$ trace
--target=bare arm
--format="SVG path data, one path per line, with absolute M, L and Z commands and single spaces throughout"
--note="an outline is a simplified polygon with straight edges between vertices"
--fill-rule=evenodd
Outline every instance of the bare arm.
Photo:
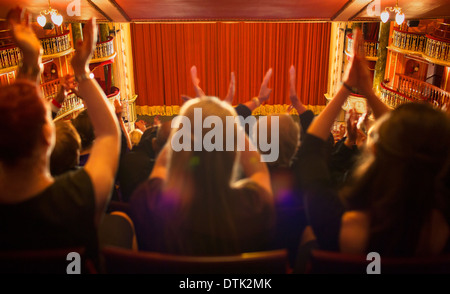
M 95 20 L 91 20 L 84 26 L 84 36 L 83 41 L 78 41 L 75 54 L 71 61 L 78 84 L 78 90 L 81 95 L 88 110 L 88 114 L 93 126 L 96 137 L 87 162 L 85 168 L 91 179 L 94 187 L 96 208 L 96 220 L 98 224 L 110 198 L 118 166 L 118 162 L 120 149 L 120 139 L 119 124 L 112 105 L 108 100 L 102 89 L 94 79 L 89 78 L 89 71 L 88 67 L 96 41 L 96 24 Z
M 268 100 L 272 91 L 272 89 L 268 88 L 268 84 L 270 79 L 272 75 L 272 68 L 270 68 L 266 73 L 262 82 L 258 96 L 252 99 L 243 104 L 250 109 L 252 111 L 256 109 L 258 107 L 264 102 Z
M 292 65 L 289 70 L 290 76 L 290 100 L 294 109 L 296 109 L 299 115 L 303 114 L 307 109 L 300 100 L 297 95 L 296 89 L 295 84 L 296 86 L 296 74 L 294 66 Z
M 255 151 L 251 151 L 246 147 L 244 151 L 239 151 L 240 157 L 240 163 L 246 178 L 243 181 L 250 180 L 258 184 L 262 188 L 271 196 L 273 195 L 270 176 L 266 163 L 261 161 L 261 156 L 259 152 Z M 248 144 L 251 144 L 246 134 L 245 137 L 245 142 L 246 146 L 251 146 Z M 239 181 L 235 184 L 239 185 L 242 181 Z
M 115 100 L 114 101 L 114 106 L 116 115 L 121 129 L 126 141 L 128 149 L 130 150 L 132 149 L 132 145 L 130 136 L 128 130 L 127 130 L 121 114 L 122 114 L 123 108 L 123 106 L 121 102 L 117 99 Z
M 334 97 L 320 114 L 315 119 L 308 128 L 307 133 L 311 134 L 325 141 L 326 141 L 329 136 L 331 128 L 350 92 L 348 88 L 342 85 Z M 365 58 L 363 49 L 362 32 L 356 29 L 353 35 L 355 36 L 353 46 L 353 55 L 350 63 L 346 71 L 343 81 L 350 87 L 355 87 L 358 83 L 358 68 Z
M 357 87 L 365 97 L 370 108 L 372 109 L 375 119 L 377 119 L 386 113 L 390 111 L 390 108 L 382 102 L 373 90 L 373 81 L 371 78 L 367 61 L 363 56 L 365 56 L 361 52 L 357 53 L 362 56 L 358 60 L 355 65 L 357 68 L 358 76 Z M 361 47 L 359 50 L 362 51 Z
M 32 29 L 30 25 L 30 15 L 23 9 L 18 7 L 10 10 L 7 16 L 8 23 L 11 30 L 13 39 L 19 48 L 21 49 L 23 58 L 18 71 L 17 79 L 27 79 L 39 85 L 40 76 L 42 69 L 42 57 L 43 51 L 40 42 Z

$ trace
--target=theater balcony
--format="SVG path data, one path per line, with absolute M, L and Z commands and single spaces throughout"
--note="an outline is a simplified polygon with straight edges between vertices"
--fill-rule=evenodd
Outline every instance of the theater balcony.
M 450 66 L 450 24 L 439 23 L 432 33 L 418 32 L 410 32 L 404 31 L 398 28 L 393 28 L 392 45 L 388 48 L 394 51 L 419 57 L 430 62 L 444 66 Z
M 108 36 L 108 38 L 106 41 L 100 42 L 97 43 L 95 51 L 94 51 L 92 59 L 90 63 L 92 64 L 97 63 L 101 63 L 107 61 L 112 60 L 115 58 L 116 54 L 114 47 L 114 39 L 112 36 Z
M 388 81 L 381 82 L 381 97 L 383 101 L 391 107 L 394 108 L 399 105 L 408 102 L 421 102 L 425 101 L 431 103 L 437 108 L 449 107 L 450 99 L 450 93 L 445 91 L 442 89 L 426 82 L 405 75 L 397 74 L 392 86 L 389 85 Z
M 367 60 L 372 61 L 376 61 L 377 59 L 378 43 L 380 43 L 376 40 L 366 40 L 364 41 L 365 55 Z M 345 48 L 345 53 L 347 56 L 351 56 L 351 53 L 353 44 L 352 33 L 350 33 L 346 35 L 347 40 L 346 44 L 348 45 Z

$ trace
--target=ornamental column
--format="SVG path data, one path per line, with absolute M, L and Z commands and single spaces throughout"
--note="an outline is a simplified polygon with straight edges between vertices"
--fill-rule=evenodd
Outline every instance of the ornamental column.
M 387 57 L 387 47 L 389 44 L 390 25 L 390 21 L 383 24 L 381 21 L 380 27 L 378 49 L 377 56 L 378 58 L 375 65 L 374 79 L 373 83 L 375 92 L 377 95 L 381 95 L 381 82 L 384 80 Z

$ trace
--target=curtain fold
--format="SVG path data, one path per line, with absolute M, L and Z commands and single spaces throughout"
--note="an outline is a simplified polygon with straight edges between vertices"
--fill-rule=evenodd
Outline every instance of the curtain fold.
M 227 95 L 231 72 L 235 72 L 236 82 L 236 93 L 233 104 L 243 103 L 258 95 L 262 80 L 269 67 L 274 70 L 268 86 L 273 89 L 270 99 L 264 104 L 273 105 L 289 105 L 289 67 L 295 65 L 297 72 L 297 92 L 304 105 L 326 105 L 324 95 L 327 89 L 330 35 L 331 23 L 273 23 L 269 22 L 251 23 L 233 23 L 219 22 L 217 23 L 169 23 L 131 24 L 133 47 L 134 72 L 137 98 L 136 102 L 137 106 L 169 106 L 182 104 L 181 95 L 195 96 L 190 74 L 190 67 L 196 64 L 201 87 L 207 95 L 223 98 Z

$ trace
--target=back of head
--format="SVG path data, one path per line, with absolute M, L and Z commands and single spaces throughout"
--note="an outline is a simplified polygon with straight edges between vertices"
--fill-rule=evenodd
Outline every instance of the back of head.
M 173 120 L 172 131 L 168 144 L 170 144 L 169 153 L 168 174 L 166 184 L 166 190 L 177 199 L 179 210 L 175 218 L 170 219 L 174 228 L 172 237 L 188 251 L 195 250 L 192 248 L 206 248 L 211 252 L 236 251 L 236 229 L 232 220 L 233 207 L 230 207 L 230 198 L 231 187 L 237 155 L 235 144 L 232 151 L 225 151 L 227 141 L 226 122 L 227 117 L 236 118 L 236 111 L 227 103 L 222 101 L 215 97 L 203 97 L 190 100 L 183 105 L 180 111 L 180 115 Z M 175 145 L 186 139 L 188 150 L 176 150 Z M 233 123 L 234 136 L 232 141 L 236 144 L 237 128 Z M 200 150 L 195 151 L 195 143 L 202 145 Z M 179 138 L 182 133 L 185 138 Z M 220 145 L 224 150 L 218 150 Z M 213 132 L 217 136 L 211 136 Z M 200 240 L 197 236 L 203 236 Z
M 379 126 L 377 134 L 378 137 L 375 144 L 377 151 L 376 157 L 387 157 L 391 160 L 400 161 L 406 163 L 414 163 L 414 165 L 429 172 L 435 173 L 440 171 L 449 155 L 450 149 L 450 121 L 448 116 L 444 112 L 434 109 L 429 103 L 409 103 L 401 105 L 393 111 L 385 121 Z
M 81 151 L 83 151 L 87 150 L 92 146 L 93 142 L 95 139 L 95 135 L 94 130 L 92 124 L 88 115 L 87 109 L 85 109 L 76 116 L 72 121 L 73 126 L 74 126 L 78 133 L 81 139 Z
M 171 160 L 169 166 L 169 173 L 181 176 L 183 175 L 191 178 L 196 189 L 204 189 L 207 182 L 213 189 L 220 189 L 229 186 L 232 176 L 236 153 L 234 147 L 232 151 L 226 151 L 225 147 L 227 143 L 226 121 L 226 117 L 235 117 L 237 112 L 227 103 L 222 101 L 215 97 L 203 97 L 190 100 L 184 104 L 180 111 L 180 115 L 174 119 L 170 136 L 171 150 Z M 180 134 L 189 136 L 190 142 L 182 142 L 190 150 L 174 150 L 174 145 L 180 142 Z M 236 137 L 236 129 L 234 129 L 233 143 L 236 144 L 235 135 Z M 224 185 L 214 186 L 219 181 Z M 211 178 L 211 181 L 205 181 L 206 178 Z M 212 133 L 218 134 L 212 138 Z M 173 128 L 174 124 L 178 127 Z M 189 126 L 185 125 L 187 121 Z M 197 150 L 200 144 L 201 148 Z M 175 134 L 177 138 L 174 139 Z
M 131 131 L 129 135 L 130 135 L 131 145 L 132 143 L 132 148 L 138 145 L 142 137 L 143 133 L 142 131 L 138 129 L 135 129 Z
M 7 165 L 15 165 L 20 159 L 30 157 L 43 135 L 42 128 L 46 121 L 48 113 L 48 110 L 38 88 L 33 83 L 26 81 L 16 81 L 14 84 L 1 87 L 0 96 L 0 161 Z
M 76 130 L 70 121 L 59 121 L 55 123 L 56 135 L 55 146 L 51 155 L 50 164 L 50 169 L 53 176 L 58 175 L 75 168 L 79 162 L 79 156 L 81 148 L 81 140 Z
M 259 119 L 257 133 L 258 140 L 262 140 L 259 132 L 264 131 L 267 135 L 267 143 L 271 142 L 272 128 L 273 127 L 272 120 L 274 117 L 278 117 L 278 129 L 273 131 L 278 134 L 278 144 L 279 152 L 277 160 L 272 162 L 267 162 L 268 166 L 275 167 L 289 167 L 298 148 L 300 143 L 300 127 L 289 114 L 283 113 L 285 114 L 273 114 L 267 116 L 267 124 L 261 124 Z M 262 154 L 267 154 L 271 151 L 264 151 L 259 148 L 259 152 Z M 261 145 L 259 141 L 258 148 Z

